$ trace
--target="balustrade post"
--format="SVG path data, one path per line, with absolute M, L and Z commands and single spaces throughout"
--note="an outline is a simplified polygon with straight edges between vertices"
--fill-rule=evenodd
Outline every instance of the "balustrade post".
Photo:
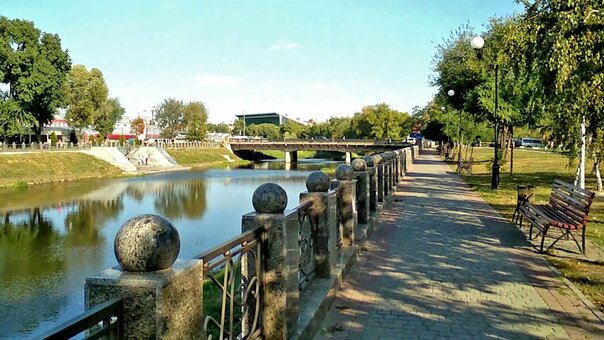
M 379 154 L 373 156 L 375 166 L 377 167 L 377 202 L 381 204 L 384 200 L 384 167 L 383 160 L 382 156 Z
M 391 186 L 390 181 L 390 171 L 389 156 L 385 152 L 381 154 L 382 159 L 381 164 L 382 164 L 384 165 L 383 176 L 384 185 L 383 183 L 384 197 L 384 201 L 387 201 L 387 198 L 390 194 L 390 190 Z
M 299 319 L 299 300 L 298 267 L 300 249 L 298 244 L 299 234 L 299 225 L 296 211 L 285 211 L 288 199 L 285 190 L 275 183 L 265 183 L 257 188 L 253 194 L 252 201 L 255 211 L 242 216 L 242 228 L 244 232 L 258 228 L 264 228 L 267 234 L 262 243 L 262 264 L 264 268 L 263 286 L 264 290 L 261 294 L 263 298 L 263 316 L 262 324 L 264 328 L 263 337 L 267 339 L 288 339 L 295 332 Z
M 395 173 L 396 183 L 397 183 L 401 180 L 400 167 L 400 152 L 402 152 L 398 149 L 394 151 L 395 155 L 394 161 L 395 167 Z
M 329 176 L 322 172 L 313 172 L 307 177 L 306 186 L 309 191 L 300 193 L 300 203 L 312 202 L 311 215 L 316 224 L 315 229 L 313 233 L 315 257 L 315 272 L 317 277 L 330 278 L 332 267 L 335 262 L 335 254 L 337 247 L 337 218 L 336 211 L 337 197 L 335 192 L 329 191 L 330 183 Z
M 357 212 L 358 216 L 358 223 L 363 224 L 369 223 L 370 217 L 370 201 L 369 197 L 370 181 L 369 175 L 367 170 L 367 166 L 366 162 L 362 159 L 356 159 L 351 162 L 351 166 L 354 171 L 354 176 L 353 178 L 357 181 L 356 190 Z
M 339 232 L 341 236 L 340 240 L 343 246 L 352 246 L 355 242 L 355 232 L 357 225 L 356 196 L 356 180 L 353 179 L 354 171 L 350 165 L 342 164 L 336 168 L 336 179 L 331 182 L 331 189 L 340 189 L 340 204 L 339 208 L 340 214 L 340 228 Z
M 104 271 L 86 279 L 85 290 L 85 305 L 87 309 L 114 298 L 122 298 L 124 310 L 122 324 L 124 338 L 168 338 L 172 339 L 193 338 L 203 338 L 202 300 L 203 296 L 203 264 L 201 260 L 176 260 L 181 246 L 177 230 L 168 220 L 156 215 L 142 215 L 133 218 L 124 223 L 115 238 L 114 248 L 117 260 L 120 265 Z
M 378 180 L 377 172 L 374 161 L 373 157 L 367 155 L 364 159 L 366 163 L 367 167 L 367 171 L 369 176 L 369 207 L 371 212 L 377 211 L 377 178 Z

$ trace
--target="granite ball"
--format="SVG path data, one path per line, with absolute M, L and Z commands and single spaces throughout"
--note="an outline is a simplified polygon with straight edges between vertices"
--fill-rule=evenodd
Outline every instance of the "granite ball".
M 286 191 L 280 186 L 274 183 L 266 183 L 259 186 L 254 192 L 252 198 L 252 204 L 256 212 L 261 213 L 283 213 L 288 203 L 288 199 Z
M 373 167 L 375 165 L 374 160 L 372 156 L 366 156 L 362 159 L 365 161 L 367 167 Z
M 336 168 L 335 173 L 336 179 L 341 180 L 352 180 L 353 178 L 354 172 L 353 168 L 349 165 L 345 164 L 341 164 Z
M 351 167 L 352 167 L 354 171 L 365 171 L 367 167 L 367 166 L 366 162 L 362 159 L 354 159 L 351 163 Z
M 310 174 L 307 178 L 306 183 L 306 187 L 309 192 L 327 192 L 330 187 L 330 180 L 328 175 L 322 172 L 318 171 Z
M 115 237 L 114 246 L 114 252 L 117 260 L 123 270 L 131 272 L 151 272 L 170 268 L 177 258 L 180 250 L 180 240 L 178 232 L 171 222 L 161 216 L 150 214 L 145 214 L 130 219 L 123 224 Z
M 375 155 L 372 156 L 372 157 L 374 161 L 374 163 L 375 165 L 380 164 L 383 160 L 382 156 L 379 154 Z

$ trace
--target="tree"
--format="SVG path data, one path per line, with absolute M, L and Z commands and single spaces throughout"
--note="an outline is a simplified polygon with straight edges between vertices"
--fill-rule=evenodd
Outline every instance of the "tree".
M 99 114 L 96 118 L 94 124 L 95 130 L 99 132 L 101 139 L 105 139 L 114 129 L 115 124 L 122 118 L 125 113 L 125 109 L 122 107 L 118 98 L 109 98 L 104 104 Z
M 222 123 L 216 124 L 208 123 L 207 126 L 208 131 L 218 133 L 229 133 L 232 131 L 226 123 Z
M 281 137 L 280 127 L 276 125 L 267 123 L 263 123 L 261 124 L 255 124 L 249 125 L 246 129 L 247 135 L 252 136 L 260 136 L 271 139 L 276 139 Z
M 328 135 L 327 137 L 335 139 L 341 139 L 347 136 L 350 138 L 353 134 L 351 130 L 351 123 L 352 119 L 349 117 L 331 117 L 326 121 Z
M 236 135 L 240 135 L 240 136 L 244 135 L 245 131 L 245 123 L 243 119 L 241 118 L 237 118 L 233 123 L 233 128 L 231 132 L 232 134 Z
M 281 125 L 281 133 L 285 139 L 293 139 L 300 138 L 303 134 L 305 129 L 304 125 L 292 120 L 287 120 L 286 122 Z
M 184 108 L 184 102 L 172 98 L 167 98 L 161 103 L 154 107 L 155 113 L 155 119 L 161 130 L 161 136 L 164 138 L 174 138 L 178 133 L 182 131 L 185 125 Z
M 0 82 L 8 85 L 8 90 L 0 92 L 0 138 L 6 138 L 21 132 L 27 127 L 31 127 L 38 140 L 43 126 L 47 124 L 52 120 L 57 109 L 66 106 L 64 85 L 67 73 L 72 65 L 67 51 L 62 49 L 60 38 L 56 35 L 43 32 L 35 28 L 32 22 L 18 19 L 10 20 L 4 16 L 0 16 Z
M 406 135 L 408 131 L 403 131 L 403 126 L 407 127 L 411 121 L 409 115 L 392 109 L 389 105 L 385 103 L 378 104 L 364 107 L 363 108 L 361 113 L 365 118 L 370 127 L 370 135 L 365 137 L 379 139 L 402 139 L 402 134 Z
M 131 126 L 131 130 L 130 132 L 136 135 L 141 135 L 145 133 L 145 123 L 143 118 L 139 117 L 137 117 L 130 122 Z
M 206 124 L 208 115 L 205 106 L 202 102 L 198 101 L 194 101 L 186 104 L 183 109 L 184 121 L 186 122 L 187 132 L 187 139 L 192 140 L 201 140 L 205 139 L 207 131 L 207 124 Z
M 575 157 L 581 149 L 582 158 L 579 169 L 584 168 L 585 141 L 591 139 L 592 143 L 604 143 L 599 132 L 604 125 L 604 92 L 602 84 L 604 80 L 604 14 L 601 0 L 536 0 L 532 2 L 524 1 L 525 9 L 523 20 L 528 33 L 524 49 L 520 49 L 527 65 L 534 70 L 536 93 L 542 97 L 541 108 L 549 123 L 548 127 L 552 132 L 550 138 L 564 149 L 571 157 Z M 596 158 L 595 162 L 599 164 L 601 159 Z M 584 178 L 584 169 L 579 174 Z M 598 158 L 600 153 L 593 153 Z M 581 130 L 585 130 L 586 137 Z
M 89 72 L 84 65 L 74 65 L 70 71 L 67 78 L 68 98 L 69 105 L 66 114 L 66 118 L 74 128 L 81 130 L 89 126 L 94 126 L 97 119 L 102 120 L 105 113 L 104 111 L 108 96 L 108 89 L 101 71 L 96 68 L 92 68 Z

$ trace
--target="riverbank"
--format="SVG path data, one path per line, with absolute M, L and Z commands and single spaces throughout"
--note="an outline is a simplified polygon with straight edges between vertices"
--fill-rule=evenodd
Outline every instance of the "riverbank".
M 126 176 L 136 176 L 142 174 L 175 170 L 186 170 L 192 168 L 218 168 L 233 165 L 248 164 L 223 148 L 199 148 L 197 149 L 171 149 L 166 151 L 182 166 L 175 168 L 166 168 L 148 167 L 148 169 L 141 167 L 137 173 L 127 173 L 108 163 L 89 155 L 78 152 L 54 152 L 0 153 L 0 189 L 17 189 L 21 190 L 33 185 L 80 180 L 121 177 Z

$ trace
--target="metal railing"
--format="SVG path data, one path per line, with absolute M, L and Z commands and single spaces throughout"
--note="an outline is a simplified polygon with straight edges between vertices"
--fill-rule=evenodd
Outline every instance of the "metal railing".
M 38 337 L 41 339 L 68 339 L 87 331 L 86 339 L 119 339 L 123 338 L 123 331 L 122 327 L 123 319 L 123 298 L 116 298 L 97 305 L 85 312 L 59 325 Z
M 315 273 L 315 261 L 314 240 L 314 236 L 316 232 L 317 222 L 311 213 L 312 202 L 311 201 L 298 205 L 294 210 L 298 212 L 299 234 L 298 239 L 298 243 L 300 250 L 300 254 L 298 264 L 298 278 L 299 290 L 303 290 L 313 278 Z
M 204 331 L 209 339 L 254 339 L 260 337 L 262 333 L 262 304 L 261 295 L 264 273 L 263 269 L 261 248 L 264 228 L 258 228 L 246 232 L 196 257 L 203 261 L 204 269 Z M 220 299 L 216 299 L 219 293 Z

